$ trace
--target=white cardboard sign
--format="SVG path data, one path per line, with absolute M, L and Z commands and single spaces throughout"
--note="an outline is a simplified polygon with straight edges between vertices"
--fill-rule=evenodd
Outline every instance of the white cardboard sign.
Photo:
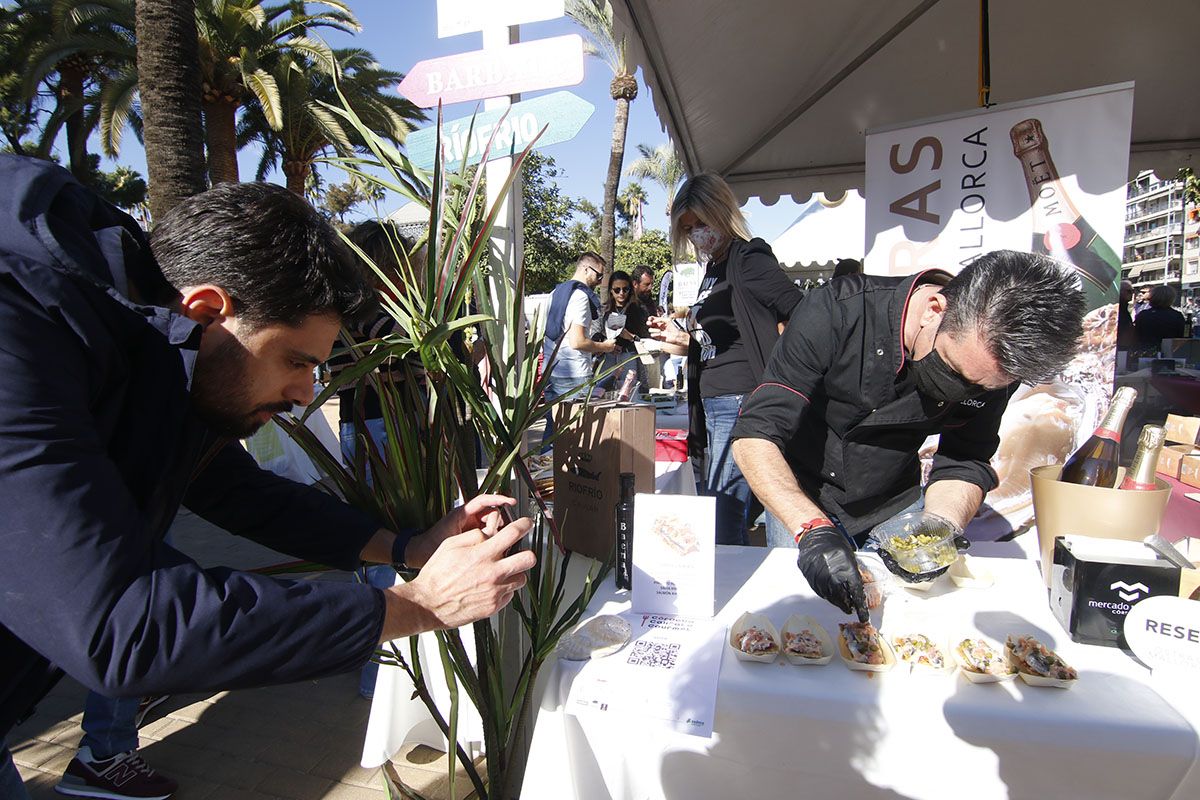
M 1129 647 L 1146 665 L 1154 669 L 1200 673 L 1200 602 L 1177 597 L 1153 596 L 1133 605 L 1125 619 L 1124 632 Z
M 710 619 L 714 606 L 715 557 L 715 498 L 677 495 L 637 494 L 634 507 L 633 575 L 632 610 L 639 613 L 677 615 Z

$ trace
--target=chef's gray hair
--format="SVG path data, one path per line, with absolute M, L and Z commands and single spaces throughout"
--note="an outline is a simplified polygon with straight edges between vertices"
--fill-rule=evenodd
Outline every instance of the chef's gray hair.
M 1050 381 L 1063 370 L 1079 349 L 1083 318 L 1086 311 L 1084 292 L 1079 288 L 1079 278 L 1073 270 L 1046 256 L 1000 249 L 984 255 L 969 264 L 943 288 L 942 293 L 947 299 L 947 307 L 939 331 L 957 333 L 972 330 L 985 342 L 1003 371 L 1017 380 L 1030 385 Z

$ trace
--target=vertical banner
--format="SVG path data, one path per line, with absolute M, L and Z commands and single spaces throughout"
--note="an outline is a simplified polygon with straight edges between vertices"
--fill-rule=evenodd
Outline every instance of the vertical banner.
M 977 524 L 993 524 L 1001 530 L 1019 527 L 1032 519 L 1029 468 L 1063 461 L 1092 431 L 1110 396 L 1114 373 L 1117 314 L 1134 84 L 1124 83 L 868 131 L 866 139 L 866 273 L 900 276 L 935 267 L 954 273 L 982 254 L 1003 248 L 1050 255 L 1076 272 L 1088 302 L 1081 351 L 1055 383 L 1020 389 L 1011 400 L 1000 428 L 1001 444 L 992 462 L 1001 482 L 988 496 Z M 937 444 L 934 439 L 921 452 L 927 468 Z

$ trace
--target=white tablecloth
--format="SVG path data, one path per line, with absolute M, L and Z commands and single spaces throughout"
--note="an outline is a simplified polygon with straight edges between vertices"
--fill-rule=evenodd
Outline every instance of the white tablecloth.
M 446 739 L 422 701 L 412 697 L 412 682 L 400 667 L 380 665 L 365 737 L 361 762 L 364 767 L 376 768 L 408 744 L 421 744 L 445 751 Z M 655 493 L 696 495 L 696 485 L 690 461 L 678 462 L 662 461 L 656 463 Z M 434 677 L 429 684 L 444 718 L 448 718 L 450 703 L 449 691 L 442 675 L 442 667 L 436 638 L 432 633 L 419 636 L 422 663 L 427 673 Z M 460 693 L 459 742 L 473 757 L 483 750 L 482 723 L 476 710 L 464 693 Z M 459 629 L 469 652 L 473 652 L 473 638 L 471 626 Z M 410 658 L 408 640 L 398 640 L 396 644 L 405 660 Z M 586 566 L 578 574 L 579 580 L 569 586 L 569 594 L 578 591 Z M 588 561 L 581 557 L 572 560 L 576 563 Z
M 1073 690 L 1039 689 L 1018 681 L 975 686 L 961 676 L 913 675 L 898 666 L 893 672 L 872 677 L 848 670 L 838 659 L 824 667 L 745 663 L 724 652 L 712 740 L 667 732 L 634 720 L 569 716 L 562 709 L 578 665 L 562 661 L 547 669 L 522 798 L 527 800 L 575 798 L 972 798 L 1174 798 L 1200 798 L 1200 775 L 1196 766 L 1200 712 L 1196 686 L 1165 685 L 1120 650 L 1074 644 L 1051 615 L 1037 565 L 1016 544 L 975 545 L 974 554 L 1004 553 L 1013 557 L 987 559 L 997 581 L 989 590 L 934 591 L 928 596 L 897 589 L 874 619 L 886 633 L 907 628 L 963 637 L 977 631 L 1000 641 L 1010 632 L 1035 634 L 1081 671 Z M 719 547 L 717 567 L 717 608 L 726 626 L 747 609 L 764 612 L 779 626 L 792 612 L 812 614 L 834 634 L 842 613 L 815 597 L 798 574 L 791 550 Z M 610 583 L 599 591 L 585 616 L 622 610 Z

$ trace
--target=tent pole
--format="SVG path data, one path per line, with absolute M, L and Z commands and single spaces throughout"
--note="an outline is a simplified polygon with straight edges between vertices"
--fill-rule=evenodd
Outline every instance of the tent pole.
M 985 109 L 991 105 L 990 100 L 991 79 L 990 72 L 990 45 L 989 4 L 988 0 L 980 0 L 980 39 L 979 62 L 979 106 Z

